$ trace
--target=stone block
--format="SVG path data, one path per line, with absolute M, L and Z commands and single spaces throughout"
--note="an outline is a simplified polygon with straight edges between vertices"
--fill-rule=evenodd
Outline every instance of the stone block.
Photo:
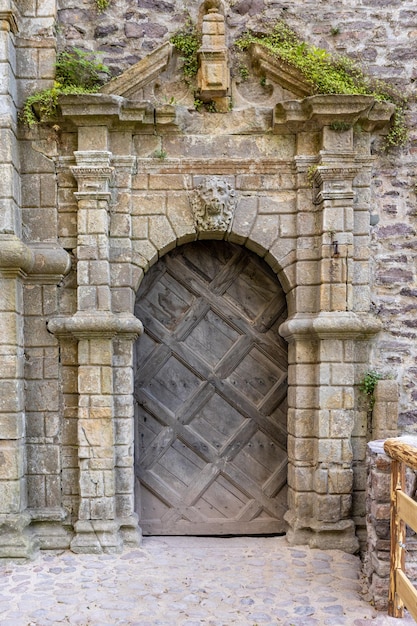
M 327 439 L 330 435 L 330 421 L 331 411 L 324 409 L 320 409 L 315 412 L 315 433 L 319 438 L 323 438 Z
M 114 313 L 123 313 L 130 312 L 133 310 L 135 298 L 135 294 L 132 288 L 128 287 L 113 287 L 111 294 L 112 300 L 112 304 L 111 308 Z M 133 285 L 133 278 L 132 283 Z
M 61 506 L 61 479 L 59 474 L 54 475 L 49 475 L 45 476 L 45 491 L 46 499 L 45 506 L 52 508 L 57 508 Z
M 181 242 L 192 241 L 196 236 L 195 226 L 190 204 L 188 193 L 174 192 L 167 195 L 167 216 L 172 227 L 177 237 L 177 240 Z
M 300 285 L 315 285 L 319 284 L 318 265 L 316 261 L 298 261 L 296 268 L 297 284 Z
M 82 394 L 99 394 L 101 391 L 101 372 L 99 367 L 93 367 L 95 366 L 88 367 L 86 366 L 79 369 L 78 382 L 79 392 Z
M 258 215 L 251 230 L 246 246 L 261 256 L 263 256 L 269 250 L 272 245 L 279 237 L 279 218 L 275 215 Z
M 13 413 L 20 413 L 23 409 L 23 394 L 22 381 L 18 380 L 0 380 L 0 413 L 4 413 L 8 414 Z
M 22 209 L 22 216 L 26 237 L 34 243 L 37 242 L 52 241 L 56 240 L 57 226 L 57 213 L 56 208 L 43 208 L 34 208 Z
M 132 190 L 148 190 L 149 174 L 145 173 L 144 173 L 139 171 L 138 173 L 132 176 Z
M 177 174 L 149 174 L 149 190 L 183 190 L 189 188 L 189 178 L 187 175 Z
M 353 474 L 352 470 L 348 469 L 340 469 L 330 468 L 328 471 L 328 492 L 335 494 L 351 494 L 353 485 Z
M 49 411 L 58 412 L 59 408 L 59 385 L 58 380 L 37 380 L 33 381 L 27 381 L 27 398 L 28 406 L 34 411 Z
M 134 483 L 134 477 L 133 468 L 125 468 L 117 467 L 115 471 L 116 489 L 118 494 L 125 493 L 133 493 Z
M 114 386 L 117 390 L 118 394 L 125 394 L 127 395 L 133 392 L 133 372 L 131 367 L 118 367 L 114 369 Z
M 0 441 L 0 480 L 19 480 L 24 476 L 25 468 L 25 450 L 22 439 L 17 440 L 12 440 Z
M 28 474 L 35 474 L 44 475 L 49 474 L 59 474 L 60 470 L 60 450 L 58 445 L 48 444 L 27 444 L 27 454 Z
M 82 446 L 94 448 L 94 454 L 98 457 L 103 458 L 107 458 L 109 450 L 112 450 L 114 438 L 112 424 L 110 420 L 96 417 L 95 419 L 79 419 L 79 441 Z M 101 448 L 102 452 L 97 449 Z
M 288 366 L 288 381 L 289 385 L 314 386 L 317 382 L 317 366 L 314 364 L 310 364 L 299 363 Z
M 317 234 L 317 218 L 315 213 L 304 211 L 298 213 L 296 217 L 296 221 L 294 225 L 294 230 L 292 236 L 305 236 L 309 237 Z
M 138 216 L 132 216 L 132 239 L 146 240 L 148 236 L 148 225 L 149 221 L 148 217 Z
M 24 416 L 23 412 L 19 412 L 15 413 L 0 413 L 0 439 L 5 440 L 17 440 L 23 438 L 25 433 L 25 423 Z
M 288 439 L 288 453 L 289 459 L 294 462 L 305 462 L 303 461 L 311 462 L 314 456 L 314 448 L 315 440 L 311 438 L 296 438 L 289 434 Z
M 340 496 L 336 495 L 325 495 L 317 494 L 315 497 L 315 516 L 318 521 L 326 522 L 330 523 L 339 521 L 341 517 L 341 507 Z
M 149 194 L 145 195 L 132 194 L 132 215 L 165 215 L 167 209 L 166 206 L 167 200 L 165 191 L 162 192 Z
M 349 408 L 344 410 L 330 410 L 330 427 L 329 434 L 331 438 L 350 438 L 352 430 L 353 422 L 353 413 Z
M 26 413 L 26 434 L 29 439 L 37 438 L 41 438 L 45 436 L 45 432 L 44 413 L 42 412 L 37 413 L 32 411 Z
M 316 447 L 316 461 L 319 463 L 334 463 L 339 464 L 343 462 L 342 455 L 342 440 L 332 439 L 318 439 Z
M 111 497 L 103 497 L 101 498 L 96 498 L 90 502 L 90 514 L 92 520 L 105 520 L 114 519 L 115 515 L 115 508 L 114 499 Z
M 55 176 L 54 174 L 42 174 L 39 176 L 40 182 L 40 207 L 55 207 L 57 202 L 57 190 Z
M 127 418 L 120 418 L 116 417 L 114 421 L 115 433 L 115 441 L 116 445 L 130 445 L 134 439 L 134 426 L 133 419 Z
M 155 247 L 159 254 L 161 256 L 176 246 L 176 235 L 173 230 L 169 221 L 165 216 L 153 216 L 149 218 L 149 238 L 151 242 Z
M 27 478 L 28 500 L 28 504 L 30 508 L 41 508 L 45 507 L 46 503 L 46 494 L 45 477 L 40 475 L 28 475 Z
M 318 400 L 317 395 L 318 388 L 313 386 L 309 387 L 302 387 L 290 387 L 288 391 L 288 402 L 289 406 L 293 407 L 297 407 L 300 409 L 312 409 L 317 408 L 317 404 Z

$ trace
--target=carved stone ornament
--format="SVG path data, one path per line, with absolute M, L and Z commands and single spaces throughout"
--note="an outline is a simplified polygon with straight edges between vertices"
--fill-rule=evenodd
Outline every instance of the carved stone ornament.
M 236 192 L 227 181 L 219 177 L 206 177 L 191 194 L 191 204 L 197 229 L 201 231 L 227 231 L 230 225 L 234 212 L 236 204 Z

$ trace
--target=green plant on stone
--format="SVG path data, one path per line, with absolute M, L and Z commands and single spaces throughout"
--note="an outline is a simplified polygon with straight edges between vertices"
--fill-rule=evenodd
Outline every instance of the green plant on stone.
M 340 27 L 338 26 L 333 26 L 330 31 L 332 36 L 337 36 L 340 32 Z
M 245 33 L 235 44 L 239 50 L 247 50 L 251 44 L 257 44 L 262 46 L 272 55 L 291 65 L 300 71 L 304 78 L 310 85 L 313 93 L 322 94 L 351 94 L 370 95 L 380 102 L 392 102 L 395 106 L 395 113 L 393 117 L 391 128 L 386 141 L 386 147 L 404 145 L 408 136 L 405 120 L 405 110 L 408 102 L 404 96 L 387 83 L 367 77 L 356 62 L 345 56 L 334 56 L 325 50 L 308 44 L 300 39 L 296 33 L 282 21 L 277 21 L 269 34 L 261 34 Z
M 238 69 L 239 74 L 243 82 L 247 81 L 249 77 L 249 69 L 244 65 L 240 65 Z
M 369 396 L 369 408 L 372 409 L 375 403 L 374 391 L 378 381 L 383 378 L 382 374 L 374 370 L 369 370 L 371 371 L 366 372 L 362 380 L 359 385 L 359 390 L 368 396 Z
M 197 30 L 191 19 L 189 18 L 184 27 L 172 36 L 170 40 L 176 49 L 181 53 L 183 61 L 183 72 L 186 79 L 191 79 L 197 74 L 198 68 L 198 53 L 201 43 Z
M 110 4 L 110 0 L 95 0 L 96 7 L 99 12 L 103 12 L 104 11 L 108 8 Z
M 216 113 L 217 111 L 216 103 L 214 101 L 210 101 L 206 103 L 205 102 L 205 107 L 208 112 L 212 113 Z
M 59 96 L 64 95 L 77 95 L 95 93 L 105 81 L 109 73 L 108 67 L 91 54 L 75 48 L 72 50 L 59 53 L 56 62 L 56 78 L 53 87 L 33 94 L 26 99 L 20 115 L 22 121 L 31 127 L 39 123 L 50 121 L 56 114 Z
M 62 51 L 57 55 L 56 64 L 56 81 L 64 86 L 71 85 L 88 89 L 95 89 L 99 87 L 103 84 L 103 77 L 107 77 L 109 73 L 109 68 L 100 61 L 97 56 L 75 47 L 68 51 Z
M 313 164 L 309 166 L 307 172 L 307 180 L 311 188 L 312 187 L 314 186 L 314 178 L 317 171 L 318 167 L 316 164 Z
M 198 111 L 200 111 L 202 108 L 204 104 L 204 103 L 201 99 L 197 98 L 195 98 L 194 101 L 194 108 Z
M 329 126 L 330 129 L 336 132 L 344 132 L 349 130 L 352 126 L 351 124 L 345 122 L 341 122 L 337 121 L 336 122 L 332 122 Z
M 162 148 L 160 149 L 155 151 L 153 156 L 156 158 L 163 160 L 166 159 L 167 155 L 167 152 L 163 149 Z

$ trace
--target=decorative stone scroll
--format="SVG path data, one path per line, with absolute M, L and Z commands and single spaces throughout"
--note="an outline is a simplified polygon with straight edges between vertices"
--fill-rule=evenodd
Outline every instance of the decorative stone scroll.
M 191 204 L 197 230 L 202 231 L 219 231 L 226 232 L 230 227 L 236 204 L 236 195 L 235 191 L 227 181 L 219 177 L 206 177 L 191 194 Z

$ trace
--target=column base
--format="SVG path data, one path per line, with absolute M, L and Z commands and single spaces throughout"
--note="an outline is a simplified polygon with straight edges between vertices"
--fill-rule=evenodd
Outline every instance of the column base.
M 31 515 L 26 512 L 21 514 L 4 514 L 0 515 L 0 558 L 15 559 L 34 559 L 39 553 L 39 541 L 29 529 L 31 521 Z
M 284 516 L 289 525 L 286 537 L 289 545 L 307 545 L 312 548 L 323 549 L 321 550 L 337 549 L 352 554 L 359 552 L 359 541 L 355 533 L 355 525 L 353 520 L 340 520 L 336 522 L 321 522 L 310 519 L 304 520 L 298 518 L 290 511 Z
M 124 547 L 129 549 L 133 549 L 139 547 L 142 542 L 142 533 L 141 529 L 138 525 L 138 514 L 133 514 L 128 517 L 119 519 L 120 527 L 120 531 L 122 538 Z
M 71 551 L 78 553 L 90 553 L 99 554 L 103 553 L 114 554 L 122 552 L 123 548 L 123 540 L 119 521 L 113 520 L 79 520 L 74 524 L 75 535 L 71 542 L 70 547 Z

